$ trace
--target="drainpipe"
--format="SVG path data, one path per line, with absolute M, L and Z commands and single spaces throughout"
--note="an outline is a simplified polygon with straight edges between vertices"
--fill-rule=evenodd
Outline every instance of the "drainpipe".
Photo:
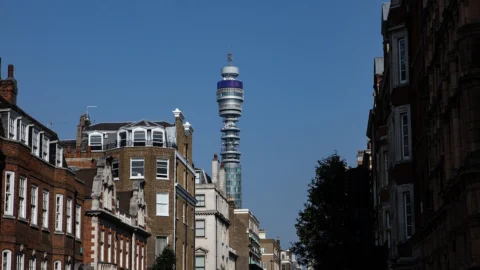
M 215 251 L 215 270 L 218 270 L 218 234 L 217 223 L 218 225 L 217 217 L 215 217 Z M 218 211 L 217 205 L 218 199 L 218 195 L 216 195 L 215 206 L 215 211 Z M 216 188 L 215 189 L 216 191 Z

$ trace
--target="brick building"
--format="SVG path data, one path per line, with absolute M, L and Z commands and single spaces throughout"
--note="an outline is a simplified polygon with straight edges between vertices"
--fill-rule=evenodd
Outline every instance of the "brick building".
M 281 251 L 280 240 L 277 238 L 276 240 L 271 238 L 266 238 L 266 231 L 260 228 L 259 233 L 260 243 L 261 255 L 262 253 L 261 260 L 261 265 L 263 269 L 270 270 L 281 270 L 281 261 L 280 257 L 281 255 Z
M 236 270 L 236 252 L 230 245 L 230 239 L 229 235 L 230 227 L 229 205 L 227 200 L 226 187 L 226 173 L 223 164 L 219 164 L 217 155 L 214 155 L 212 162 L 212 175 L 211 179 L 203 170 L 197 168 L 196 187 L 196 197 L 197 203 L 195 212 L 196 216 L 196 270 L 217 269 L 232 270 Z
M 374 79 L 374 106 L 370 113 L 367 134 L 372 141 L 373 171 L 375 194 L 374 198 L 378 211 L 378 219 L 376 231 L 377 244 L 386 244 L 390 250 L 390 264 L 393 269 L 472 269 L 480 264 L 480 227 L 477 218 L 480 212 L 477 198 L 480 194 L 477 187 L 480 150 L 479 122 L 480 108 L 477 104 L 480 99 L 480 5 L 480 1 L 440 0 L 414 1 L 410 0 L 393 0 L 388 4 L 384 4 L 382 12 L 382 32 L 384 39 L 384 58 L 375 58 Z
M 281 270 L 299 270 L 302 268 L 301 267 L 296 261 L 295 255 L 289 250 L 284 250 L 282 251 L 281 252 Z
M 233 199 L 229 198 L 229 215 L 231 224 L 229 234 L 231 246 L 236 250 L 237 254 L 236 269 L 241 269 L 260 270 L 263 268 L 260 266 L 261 260 L 259 229 L 259 220 L 247 209 L 235 209 L 236 207 Z
M 175 116 L 175 123 L 142 120 L 137 122 L 109 123 L 99 123 L 91 125 L 87 114 L 82 115 L 77 130 L 77 140 L 64 141 L 67 146 L 66 159 L 69 166 L 79 168 L 88 168 L 95 167 L 96 160 L 104 156 L 112 156 L 113 179 L 117 193 L 128 192 L 137 188 L 140 184 L 144 184 L 147 222 L 152 236 L 148 239 L 146 254 L 148 267 L 152 265 L 157 255 L 161 254 L 165 246 L 170 245 L 175 251 L 177 262 L 177 269 L 194 269 L 195 230 L 195 171 L 192 166 L 192 139 L 193 129 L 188 122 L 184 123 L 184 115 L 177 109 L 173 112 Z
M 18 89 L 17 82 L 14 78 L 14 66 L 8 65 L 8 77 L 0 80 L 0 118 L 2 122 L 0 126 L 0 152 L 2 172 L 0 204 L 0 257 L 2 269 L 52 269 L 57 270 L 64 269 L 69 270 L 83 260 L 82 248 L 84 244 L 81 234 L 84 191 L 84 183 L 76 177 L 74 173 L 67 168 L 64 158 L 64 146 L 58 139 L 57 134 L 43 125 L 16 105 Z

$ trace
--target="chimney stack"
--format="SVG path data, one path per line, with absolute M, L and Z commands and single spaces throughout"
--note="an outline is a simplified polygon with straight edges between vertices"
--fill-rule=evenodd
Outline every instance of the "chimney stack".
M 226 194 L 226 175 L 224 165 L 224 163 L 222 162 L 220 167 L 219 176 L 219 183 L 218 187 L 220 191 L 224 194 Z
M 15 79 L 14 78 L 14 66 L 10 64 L 9 66 L 8 64 L 8 75 L 6 79 L 0 79 L 0 96 L 2 97 L 8 102 L 12 104 L 16 105 L 17 95 L 18 94 L 17 83 Z
M 14 67 L 11 63 L 9 66 L 8 64 L 8 77 L 6 78 L 13 79 L 14 77 Z
M 218 162 L 218 158 L 217 154 L 214 154 L 214 157 L 212 161 L 212 181 L 213 183 L 217 183 L 218 181 L 218 166 L 219 168 Z

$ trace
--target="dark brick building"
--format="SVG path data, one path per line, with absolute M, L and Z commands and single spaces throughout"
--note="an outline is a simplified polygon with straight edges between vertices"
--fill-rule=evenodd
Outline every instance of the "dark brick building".
M 390 251 L 389 264 L 394 269 L 469 269 L 480 264 L 480 225 L 478 218 L 480 211 L 479 200 L 480 192 L 478 188 L 480 161 L 480 110 L 478 104 L 480 96 L 480 1 L 442 0 L 415 1 L 411 0 L 394 0 L 382 6 L 382 34 L 384 38 L 384 57 L 375 59 L 374 70 L 374 105 L 370 113 L 367 135 L 372 140 L 374 201 L 378 216 L 375 233 L 378 245 L 386 244 Z
M 84 190 L 84 182 L 75 177 L 74 173 L 67 168 L 64 156 L 64 146 L 58 139 L 57 134 L 43 125 L 34 118 L 17 106 L 17 82 L 14 78 L 14 66 L 8 65 L 8 77 L 0 80 L 0 148 L 2 160 L 2 178 L 0 186 L 0 241 L 1 263 L 2 269 L 74 269 L 75 265 L 83 260 L 83 249 L 84 243 L 81 236 Z
M 195 172 L 192 161 L 192 143 L 193 129 L 189 123 L 184 121 L 184 114 L 177 109 L 173 113 L 175 117 L 175 123 L 142 120 L 137 122 L 103 123 L 91 124 L 86 114 L 82 115 L 77 130 L 77 136 L 75 140 L 64 141 L 67 148 L 66 157 L 69 166 L 73 168 L 96 168 L 96 162 L 100 157 L 112 156 L 113 179 L 117 193 L 130 192 L 140 184 L 145 185 L 145 195 L 147 223 L 152 236 L 148 238 L 146 251 L 147 265 L 151 267 L 157 255 L 161 254 L 165 246 L 170 245 L 175 251 L 177 262 L 176 269 L 193 269 L 195 252 Z

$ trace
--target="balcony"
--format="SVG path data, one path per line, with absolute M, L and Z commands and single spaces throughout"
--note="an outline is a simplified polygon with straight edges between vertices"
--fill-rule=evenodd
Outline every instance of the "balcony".
M 101 262 L 100 261 L 97 265 L 97 270 L 116 270 L 118 269 L 116 264 Z
M 128 215 L 124 213 L 120 213 L 118 210 L 116 213 L 116 217 L 120 219 L 122 222 L 131 226 L 135 226 L 136 225 L 133 219 L 133 218 Z

